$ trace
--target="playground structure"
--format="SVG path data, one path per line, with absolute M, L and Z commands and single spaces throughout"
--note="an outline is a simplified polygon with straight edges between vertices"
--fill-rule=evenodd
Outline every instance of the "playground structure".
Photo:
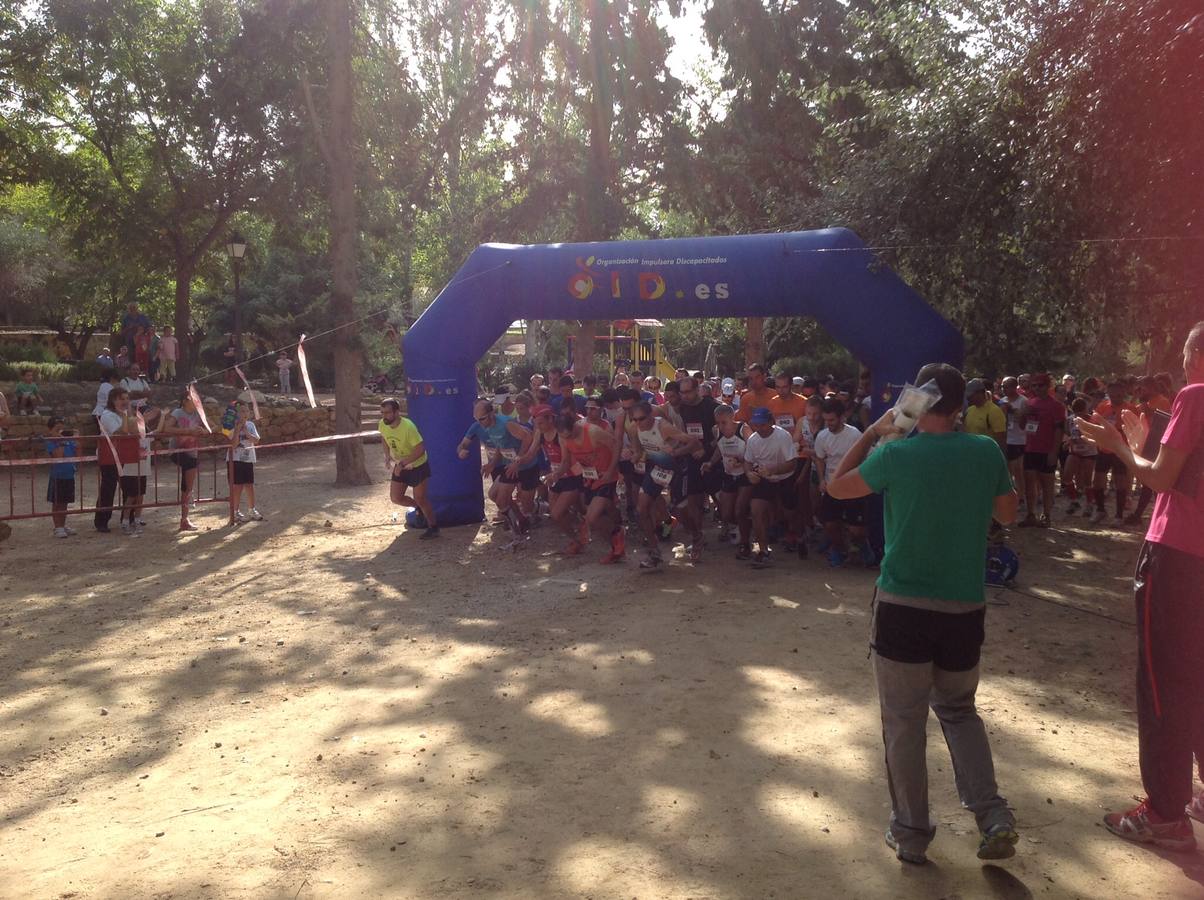
M 807 232 L 581 244 L 521 245 L 488 244 L 480 246 L 403 338 L 409 412 L 422 434 L 432 461 L 431 497 L 442 525 L 477 523 L 485 514 L 479 462 L 458 459 L 455 450 L 471 420 L 477 387 L 476 363 L 497 338 L 517 319 L 634 320 L 653 314 L 657 318 L 812 316 L 870 370 L 875 410 L 883 410 L 924 363 L 962 364 L 962 335 L 888 268 L 880 264 L 853 231 L 838 228 Z
M 619 367 L 624 367 L 629 371 L 637 369 L 649 376 L 654 375 L 666 382 L 674 378 L 675 368 L 663 355 L 660 333 L 663 323 L 656 319 L 630 319 L 609 322 L 609 335 L 595 335 L 595 342 L 605 345 L 609 359 L 608 375 L 612 377 Z M 574 359 L 575 337 L 570 335 L 567 340 L 567 358 L 570 362 Z

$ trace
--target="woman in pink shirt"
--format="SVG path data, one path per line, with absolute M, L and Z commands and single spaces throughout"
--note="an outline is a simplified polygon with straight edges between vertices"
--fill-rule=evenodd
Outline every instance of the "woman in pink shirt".
M 1122 838 L 1171 850 L 1193 850 L 1196 845 L 1189 816 L 1204 822 L 1204 794 L 1192 798 L 1193 758 L 1204 759 L 1204 669 L 1199 660 L 1199 648 L 1204 637 L 1204 321 L 1194 326 L 1185 343 L 1183 365 L 1188 384 L 1175 398 L 1170 419 L 1154 462 L 1137 455 L 1148 436 L 1148 423 L 1131 411 L 1123 417 L 1128 439 L 1115 426 L 1097 415 L 1094 422 L 1077 419 L 1080 429 L 1103 450 L 1116 455 L 1140 483 L 1156 493 L 1154 511 L 1138 561 L 1135 582 L 1139 650 L 1138 709 L 1140 765 L 1147 798 L 1131 810 L 1105 815 L 1104 826 Z

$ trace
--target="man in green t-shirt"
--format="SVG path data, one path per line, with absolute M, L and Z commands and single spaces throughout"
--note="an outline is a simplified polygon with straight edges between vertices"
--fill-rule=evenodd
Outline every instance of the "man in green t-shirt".
M 387 399 L 381 402 L 378 429 L 382 436 L 385 466 L 391 473 L 390 498 L 393 503 L 406 507 L 417 507 L 425 519 L 427 526 L 420 538 L 429 540 L 440 535 L 433 507 L 429 501 L 427 492 L 431 469 L 422 436 L 413 422 L 401 414 L 398 400 Z M 413 496 L 407 495 L 407 488 L 413 488 Z
M 975 815 L 981 834 L 978 858 L 999 859 L 1015 855 L 1015 818 L 998 792 L 989 742 L 975 703 L 985 619 L 985 562 L 988 525 L 992 517 L 1005 525 L 1015 520 L 1018 502 L 1002 451 L 993 438 L 954 431 L 965 396 L 966 381 L 955 367 L 932 363 L 919 371 L 916 384 L 937 383 L 942 399 L 919 421 L 914 438 L 889 441 L 869 454 L 878 438 L 897 434 L 892 410 L 875 423 L 845 456 L 827 490 L 837 500 L 884 493 L 885 553 L 875 595 L 871 640 L 881 710 L 892 811 L 885 838 L 900 860 L 920 864 L 936 831 L 929 818 L 926 757 L 926 725 L 929 705 L 939 719 L 952 757 L 959 797 Z

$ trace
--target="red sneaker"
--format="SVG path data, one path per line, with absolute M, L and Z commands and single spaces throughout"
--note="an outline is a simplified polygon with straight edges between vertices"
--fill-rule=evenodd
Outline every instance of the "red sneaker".
M 1164 820 L 1145 800 L 1136 807 L 1123 813 L 1109 813 L 1104 818 L 1105 827 L 1114 834 L 1122 838 L 1136 843 L 1149 844 L 1171 851 L 1192 851 L 1197 847 L 1191 824 L 1186 815 L 1176 820 Z
M 611 533 L 611 552 L 602 559 L 602 564 L 611 564 L 620 561 L 625 556 L 625 536 L 623 530 L 620 528 Z

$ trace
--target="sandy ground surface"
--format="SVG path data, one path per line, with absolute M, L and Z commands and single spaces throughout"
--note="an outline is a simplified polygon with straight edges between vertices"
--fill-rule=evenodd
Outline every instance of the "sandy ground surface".
M 1015 536 L 1023 559 L 1022 592 L 992 591 L 980 703 L 991 731 L 1001 788 L 1016 810 L 1023 833 L 1018 858 L 996 866 L 976 861 L 974 819 L 959 806 L 939 728 L 929 725 L 933 816 L 940 826 L 927 868 L 903 867 L 881 841 L 888 810 L 875 695 L 866 650 L 871 572 L 786 559 L 767 571 L 750 571 L 717 545 L 697 568 L 677 560 L 661 575 L 598 565 L 601 547 L 576 560 L 557 556 L 560 539 L 545 529 L 519 554 L 501 551 L 506 536 L 487 527 L 450 529 L 430 544 L 392 522 L 384 486 L 335 490 L 329 450 L 277 455 L 257 468 L 266 522 L 227 530 L 217 509 L 201 512 L 202 533 L 178 539 L 169 510 L 153 512 L 140 540 L 86 532 L 68 542 L 49 540 L 44 523 L 19 522 L 0 557 L 0 897 L 308 897 L 873 898 L 1192 897 L 1204 895 L 1202 857 L 1153 854 L 1110 837 L 1097 822 L 1139 791 L 1133 706 L 1134 641 L 1128 584 L 1138 537 L 1079 526 Z

